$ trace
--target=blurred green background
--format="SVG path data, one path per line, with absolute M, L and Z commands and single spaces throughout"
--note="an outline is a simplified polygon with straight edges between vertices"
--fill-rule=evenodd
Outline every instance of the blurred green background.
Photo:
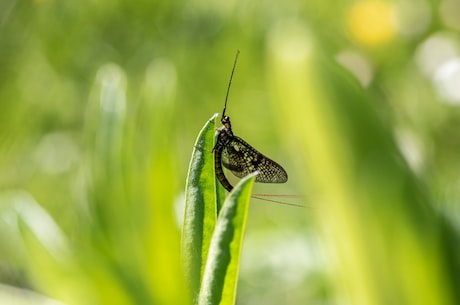
M 180 267 L 179 242 L 185 180 L 189 159 L 197 133 L 211 115 L 221 110 L 236 49 L 241 51 L 227 110 L 236 134 L 284 166 L 290 175 L 287 185 L 255 185 L 255 193 L 297 194 L 309 208 L 303 210 L 253 200 L 249 212 L 237 297 L 237 304 L 412 304 L 443 300 L 445 305 L 460 302 L 450 286 L 457 278 L 460 264 L 455 227 L 459 226 L 460 180 L 460 0 L 341 1 L 109 1 L 7 0 L 0 2 L 0 304 L 188 304 Z M 382 152 L 363 160 L 368 145 Z M 403 279 L 395 291 L 390 273 Z M 407 238 L 395 244 L 398 235 Z M 366 104 L 363 111 L 355 102 Z M 432 273 L 437 277 L 422 280 Z

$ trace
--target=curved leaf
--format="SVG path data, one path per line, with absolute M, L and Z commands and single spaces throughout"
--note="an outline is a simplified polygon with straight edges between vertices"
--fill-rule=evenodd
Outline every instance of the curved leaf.
M 255 174 L 251 174 L 242 179 L 231 193 L 225 202 L 220 213 L 211 242 L 199 297 L 199 304 L 234 304 L 236 291 L 236 286 L 238 277 L 239 261 L 242 245 L 243 237 L 247 216 L 249 203 Z
M 198 294 L 205 261 L 207 256 L 209 245 L 216 220 L 216 197 L 213 155 L 210 151 L 213 147 L 214 143 L 215 123 L 216 113 L 207 122 L 200 132 L 195 143 L 189 168 L 186 185 L 186 198 L 184 220 L 182 231 L 182 253 L 186 278 L 194 301 Z

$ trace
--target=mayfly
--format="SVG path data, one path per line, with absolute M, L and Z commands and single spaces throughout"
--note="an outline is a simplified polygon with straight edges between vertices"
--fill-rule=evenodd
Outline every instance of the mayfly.
M 223 170 L 222 165 L 229 170 L 236 176 L 240 178 L 257 171 L 258 173 L 254 181 L 264 183 L 285 183 L 288 179 L 288 175 L 282 166 L 262 154 L 255 149 L 241 138 L 234 135 L 231 126 L 230 117 L 226 115 L 226 109 L 229 92 L 238 57 L 240 51 L 237 51 L 228 86 L 221 118 L 222 127 L 217 130 L 217 138 L 216 143 L 213 149 L 215 166 L 215 172 L 218 179 L 224 188 L 229 192 L 234 188 L 226 177 Z M 276 202 L 278 201 L 262 198 L 254 197 L 259 199 Z M 295 204 L 283 203 L 290 205 L 299 206 Z

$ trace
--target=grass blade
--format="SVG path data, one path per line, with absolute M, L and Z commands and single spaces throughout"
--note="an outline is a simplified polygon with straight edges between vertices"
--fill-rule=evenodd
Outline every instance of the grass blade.
M 182 232 L 182 253 L 186 279 L 189 285 L 190 291 L 194 300 L 197 298 L 203 271 L 213 230 L 215 226 L 217 212 L 216 209 L 216 197 L 213 155 L 210 151 L 214 144 L 215 122 L 217 114 L 210 118 L 200 132 L 196 141 L 193 151 L 186 184 L 186 199 L 184 221 Z
M 199 301 L 199 305 L 212 304 L 235 304 L 236 287 L 238 276 L 239 262 L 249 203 L 255 174 L 251 174 L 241 180 L 226 200 L 221 210 L 211 242 L 207 261 L 200 292 Z

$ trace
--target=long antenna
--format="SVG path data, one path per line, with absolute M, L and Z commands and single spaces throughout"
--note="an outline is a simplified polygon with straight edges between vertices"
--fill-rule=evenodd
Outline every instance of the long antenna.
M 227 102 L 231 85 L 233 76 L 236 66 L 237 60 L 240 52 L 241 51 L 237 50 L 233 66 L 229 82 L 227 90 L 226 95 L 224 106 L 222 114 L 222 118 L 221 121 L 224 118 L 226 109 Z

